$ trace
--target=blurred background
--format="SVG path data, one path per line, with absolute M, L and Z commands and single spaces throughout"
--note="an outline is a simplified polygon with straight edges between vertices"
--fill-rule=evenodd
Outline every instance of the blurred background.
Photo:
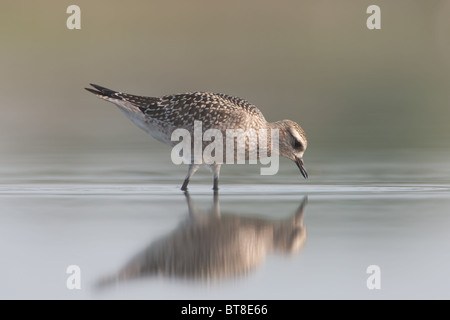
M 132 94 L 154 96 L 192 91 L 208 91 L 224 93 L 244 98 L 258 106 L 270 122 L 288 118 L 301 124 L 309 139 L 304 159 L 310 178 L 305 182 L 292 162 L 282 158 L 277 176 L 259 176 L 259 166 L 223 166 L 221 178 L 221 209 L 234 215 L 273 219 L 288 217 L 308 194 L 307 222 L 308 240 L 303 252 L 289 260 L 270 257 L 255 273 L 230 285 L 208 288 L 157 279 L 107 293 L 107 297 L 239 299 L 317 298 L 351 298 L 448 297 L 450 178 L 450 1 L 397 0 L 297 1 L 242 0 L 86 1 L 22 1 L 2 0 L 0 6 L 0 225 L 0 297 L 65 298 L 99 297 L 91 290 L 93 283 L 116 271 L 133 256 L 169 232 L 188 216 L 186 201 L 179 189 L 187 168 L 171 164 L 170 148 L 148 137 L 112 105 L 83 90 L 92 83 Z M 211 176 L 207 170 L 198 172 L 190 186 L 194 202 L 206 210 L 212 203 Z M 66 290 L 66 267 L 75 263 L 83 269 L 83 289 L 79 292 Z M 372 264 L 379 264 L 383 269 L 382 292 L 366 290 L 366 267 Z M 381 30 L 368 30 L 366 8 L 374 3 L 381 7 Z M 68 30 L 66 8 L 74 3 L 81 8 L 81 30 Z
M 226 93 L 244 98 L 258 106 L 269 120 L 291 119 L 300 123 L 308 134 L 309 152 L 322 150 L 395 148 L 449 148 L 450 120 L 450 69 L 450 1 L 330 1 L 197 1 L 78 1 L 2 1 L 0 15 L 1 60 L 0 89 L 2 115 L 0 119 L 0 148 L 2 155 L 13 156 L 36 152 L 83 148 L 105 149 L 111 143 L 133 149 L 159 146 L 127 120 L 114 106 L 98 100 L 83 89 L 91 82 L 124 92 L 152 96 L 191 91 L 209 91 Z M 367 7 L 374 3 L 381 7 L 381 30 L 370 30 L 366 28 Z M 66 9 L 71 3 L 81 7 L 81 30 L 68 30 Z

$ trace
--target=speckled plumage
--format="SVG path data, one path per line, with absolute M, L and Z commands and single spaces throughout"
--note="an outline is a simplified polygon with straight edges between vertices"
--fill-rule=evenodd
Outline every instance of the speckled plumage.
M 245 133 L 250 130 L 271 129 L 278 129 L 280 133 L 280 154 L 296 162 L 305 178 L 307 177 L 301 158 L 307 145 L 306 135 L 300 126 L 293 121 L 285 120 L 272 123 L 267 122 L 260 110 L 254 105 L 243 99 L 219 93 L 196 92 L 153 97 L 140 96 L 114 91 L 97 85 L 91 84 L 96 90 L 85 88 L 101 98 L 117 105 L 121 111 L 137 125 L 156 139 L 173 147 L 177 142 L 171 141 L 171 134 L 175 129 L 184 128 L 193 134 L 194 126 L 194 121 L 201 121 L 203 132 L 209 129 L 219 129 L 225 137 L 226 129 L 242 129 Z M 218 177 L 221 163 L 210 166 L 214 174 L 214 189 L 217 190 Z M 200 166 L 192 163 L 182 189 L 186 189 L 189 179 Z M 301 153 L 300 157 L 289 154 L 291 148 L 297 149 L 297 154 Z M 247 142 L 246 148 L 250 147 Z
M 213 128 L 224 129 L 246 129 L 255 125 L 262 128 L 266 121 L 263 115 L 257 107 L 245 100 L 227 95 L 218 93 L 197 92 L 169 95 L 158 97 L 150 97 L 138 96 L 125 93 L 104 91 L 94 92 L 110 101 L 114 99 L 125 101 L 139 108 L 140 111 L 148 117 L 174 127 L 190 129 L 193 125 L 194 120 L 203 121 L 205 129 Z

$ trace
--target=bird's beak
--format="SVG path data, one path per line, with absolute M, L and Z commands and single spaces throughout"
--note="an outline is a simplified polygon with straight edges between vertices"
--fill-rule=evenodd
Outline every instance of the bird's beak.
M 306 180 L 308 177 L 308 175 L 304 166 L 304 163 L 302 158 L 295 157 L 295 161 L 301 173 Z

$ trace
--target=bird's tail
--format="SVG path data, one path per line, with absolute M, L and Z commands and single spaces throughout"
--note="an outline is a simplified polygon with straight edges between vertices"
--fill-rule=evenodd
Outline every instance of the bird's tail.
M 123 106 L 123 103 L 128 103 L 138 108 L 143 112 L 156 102 L 159 98 L 152 97 L 140 96 L 119 92 L 104 87 L 98 86 L 100 85 L 91 84 L 96 90 L 89 88 L 84 88 L 88 91 L 94 94 L 100 98 L 116 104 L 116 105 Z

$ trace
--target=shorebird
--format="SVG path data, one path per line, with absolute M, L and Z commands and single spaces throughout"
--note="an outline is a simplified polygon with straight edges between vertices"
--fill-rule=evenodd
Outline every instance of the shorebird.
M 285 120 L 274 122 L 268 122 L 257 107 L 245 100 L 227 95 L 218 93 L 197 92 L 169 95 L 158 97 L 139 96 L 115 91 L 97 85 L 91 84 L 96 90 L 89 88 L 84 88 L 99 97 L 114 104 L 134 123 L 154 138 L 171 146 L 175 146 L 178 142 L 171 139 L 172 133 L 177 129 L 185 129 L 194 134 L 194 121 L 201 121 L 203 131 L 210 129 L 216 129 L 223 133 L 224 138 L 228 129 L 241 130 L 245 133 L 250 131 L 267 132 L 273 130 L 278 130 L 278 154 L 273 150 L 270 137 L 265 140 L 267 144 L 263 145 L 258 138 L 257 143 L 251 144 L 247 140 L 245 155 L 247 161 L 250 154 L 256 152 L 258 160 L 261 150 L 267 149 L 266 155 L 271 154 L 280 155 L 295 162 L 304 178 L 309 178 L 304 166 L 303 155 L 307 146 L 307 140 L 305 132 L 295 121 Z M 205 163 L 194 162 L 193 158 L 189 165 L 188 173 L 182 185 L 181 189 L 185 191 L 193 174 L 203 165 L 209 167 L 213 175 L 213 189 L 217 192 L 220 169 L 223 162 Z
M 305 244 L 307 237 L 306 227 L 303 221 L 303 217 L 307 202 L 307 197 L 303 198 L 302 202 L 294 213 L 284 218 L 275 220 L 259 217 L 243 217 L 238 213 L 221 213 L 218 193 L 214 194 L 212 208 L 206 211 L 197 207 L 186 191 L 185 195 L 190 215 L 185 219 L 171 232 L 155 240 L 142 251 L 134 256 L 128 263 L 115 274 L 101 279 L 98 283 L 99 288 L 128 281 L 139 278 L 154 276 L 161 276 L 171 278 L 181 278 L 203 282 L 212 282 L 217 280 L 235 278 L 248 275 L 264 262 L 268 255 L 273 252 L 289 255 L 299 254 Z

